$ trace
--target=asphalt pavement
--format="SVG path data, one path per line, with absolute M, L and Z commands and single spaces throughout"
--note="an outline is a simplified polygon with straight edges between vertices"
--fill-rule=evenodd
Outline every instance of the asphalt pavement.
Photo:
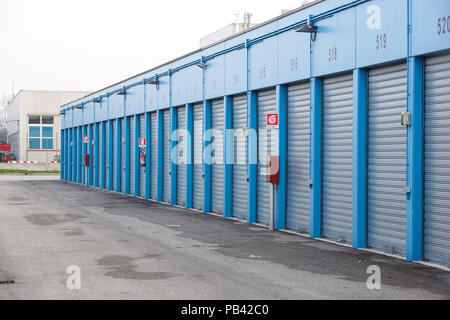
M 61 181 L 58 176 L 0 176 L 0 299 L 261 299 L 450 299 L 450 272 L 367 251 L 358 250 L 279 231 L 270 231 L 262 227 L 150 201 Z M 372 274 L 366 272 L 371 265 L 380 269 L 380 289 L 369 290 L 366 281 Z

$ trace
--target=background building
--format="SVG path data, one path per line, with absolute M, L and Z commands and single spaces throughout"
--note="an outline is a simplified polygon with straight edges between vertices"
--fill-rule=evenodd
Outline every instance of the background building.
M 40 162 L 58 161 L 60 154 L 60 133 L 59 106 L 70 101 L 84 96 L 88 94 L 87 92 L 54 91 L 40 91 L 20 90 L 8 104 L 6 118 L 8 137 L 8 143 L 11 144 L 11 152 L 17 160 L 32 160 Z

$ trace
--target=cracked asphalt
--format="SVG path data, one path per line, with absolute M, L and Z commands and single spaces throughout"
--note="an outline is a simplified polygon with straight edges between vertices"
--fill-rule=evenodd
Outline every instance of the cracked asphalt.
M 261 227 L 202 213 L 61 181 L 55 176 L 0 176 L 0 299 L 275 299 L 450 299 L 450 272 L 366 251 L 358 250 L 279 231 L 270 231 Z M 365 284 L 369 276 L 366 271 L 372 264 L 381 268 L 381 290 L 369 290 Z M 67 285 L 67 267 L 76 265 L 81 271 L 81 290 L 68 290 Z

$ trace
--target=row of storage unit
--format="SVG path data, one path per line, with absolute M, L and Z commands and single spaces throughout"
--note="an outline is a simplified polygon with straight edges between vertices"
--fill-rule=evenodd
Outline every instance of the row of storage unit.
M 424 260 L 450 267 L 450 79 L 450 6 L 447 0 L 424 1 L 404 0 L 319 0 L 251 29 L 65 105 L 61 108 L 62 148 L 62 179 L 192 209 L 308 235 L 313 238 L 326 238 L 358 248 L 369 248 L 402 256 L 410 261 Z M 266 181 L 268 156 L 279 156 L 279 183 L 272 185 Z M 267 114 L 279 114 L 278 128 L 267 128 Z M 91 160 L 86 169 L 83 156 L 90 154 Z
M 208 103 L 172 108 L 177 121 L 171 129 L 171 111 L 167 109 L 63 130 L 64 146 L 63 172 L 64 179 L 85 184 L 81 155 L 88 152 L 81 136 L 88 130 L 95 133 L 90 144 L 93 149 L 91 167 L 95 179 L 87 181 L 89 185 L 205 211 L 205 199 L 210 198 L 209 211 L 224 215 L 226 199 L 230 199 L 231 216 L 243 220 L 249 220 L 249 181 L 248 134 L 248 96 L 244 94 L 231 97 L 233 140 L 225 140 L 226 104 L 222 98 Z M 402 62 L 367 70 L 366 82 L 367 92 L 367 247 L 405 256 L 407 237 L 406 179 L 407 175 L 407 126 L 400 124 L 400 114 L 407 109 L 407 65 Z M 354 141 L 354 80 L 351 72 L 322 79 L 321 185 L 321 237 L 352 244 L 354 235 L 354 172 L 353 161 L 356 151 Z M 450 261 L 450 215 L 448 209 L 450 202 L 450 54 L 425 59 L 424 94 L 424 182 L 423 251 L 425 259 L 446 264 Z M 311 108 L 311 90 L 309 81 L 287 85 L 285 90 L 287 119 L 286 128 L 287 136 L 285 228 L 302 233 L 309 233 L 311 229 L 311 165 Z M 256 185 L 256 218 L 253 222 L 269 225 L 271 188 L 265 181 L 266 156 L 277 154 L 278 136 L 273 136 L 274 130 L 266 131 L 265 114 L 279 111 L 277 104 L 277 92 L 275 88 L 256 92 L 256 99 L 258 170 Z M 205 129 L 205 108 L 209 108 L 208 116 L 215 146 L 211 151 L 211 183 L 205 187 L 205 148 L 203 136 Z M 233 153 L 231 167 L 231 194 L 226 188 L 225 141 L 230 144 Z M 148 138 L 148 144 L 144 149 L 138 146 L 138 138 Z M 148 161 L 145 166 L 141 166 L 140 158 L 143 154 Z

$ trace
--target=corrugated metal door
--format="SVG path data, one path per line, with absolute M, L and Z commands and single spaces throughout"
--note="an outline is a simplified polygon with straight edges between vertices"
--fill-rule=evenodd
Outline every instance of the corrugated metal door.
M 114 147 L 112 145 L 112 144 L 109 140 L 109 134 L 110 130 L 109 125 L 109 121 L 106 121 L 105 126 L 105 160 L 105 178 L 104 176 L 105 182 L 105 188 L 108 189 L 109 187 L 109 170 L 111 170 L 113 169 L 109 167 L 109 149 Z
M 125 185 L 126 181 L 125 177 L 126 159 L 126 152 L 128 152 L 126 149 L 126 145 L 127 144 L 123 143 L 126 136 L 125 129 L 125 118 L 122 118 L 120 122 L 121 128 L 121 169 L 120 167 L 121 173 L 121 192 L 124 193 L 125 191 Z
M 425 188 L 424 211 L 424 258 L 430 261 L 442 263 L 450 267 L 450 146 L 450 54 L 426 58 L 425 75 Z
M 212 212 L 216 213 L 223 214 L 224 173 L 223 144 L 224 140 L 223 136 L 224 132 L 224 105 L 223 100 L 216 100 L 211 103 L 212 119 L 213 139 L 214 149 L 211 154 L 212 166 L 212 176 L 211 185 L 212 189 L 211 208 Z
M 186 138 L 186 134 L 185 134 L 187 122 L 186 117 L 186 107 L 180 107 L 176 109 L 178 113 L 177 121 L 178 135 L 177 155 L 178 159 L 177 172 L 177 204 L 182 206 L 186 206 Z
M 168 109 L 163 111 L 163 140 L 164 148 L 163 155 L 164 161 L 163 168 L 163 202 L 170 202 L 171 186 L 171 180 L 170 176 L 171 168 L 170 154 L 171 150 L 171 146 L 170 132 L 171 134 L 170 125 L 170 110 Z
M 353 83 L 352 74 L 347 74 L 339 76 L 325 79 L 323 85 L 323 192 L 322 196 L 323 206 L 322 212 L 323 218 L 323 236 L 343 242 L 352 242 L 352 167 L 353 158 L 352 154 L 353 116 Z
M 153 112 L 150 114 L 151 120 L 151 129 L 150 127 L 151 135 L 151 141 L 150 147 L 151 151 L 150 158 L 150 184 L 151 198 L 155 200 L 157 199 L 157 190 L 158 168 L 157 164 L 158 148 L 158 119 L 157 112 Z
M 194 152 L 193 179 L 193 208 L 197 209 L 202 210 L 203 206 L 203 169 L 202 167 L 203 161 L 203 104 L 197 104 L 193 106 L 194 118 L 194 144 L 193 148 Z
M 131 195 L 134 195 L 135 189 L 135 163 L 136 165 L 135 156 L 136 137 L 135 130 L 136 126 L 135 125 L 135 120 L 133 116 L 131 116 L 129 122 L 130 120 L 130 128 L 129 126 L 130 134 L 130 138 L 129 149 L 130 159 L 129 163 L 130 169 L 129 168 L 130 176 L 130 186 L 129 190 Z
M 390 66 L 369 70 L 369 76 L 368 85 L 369 89 L 368 144 L 368 243 L 369 247 L 377 248 L 387 252 L 405 254 L 406 236 L 406 200 L 403 188 L 406 186 L 406 128 L 400 124 L 400 113 L 406 110 L 406 88 L 407 78 L 406 63 Z
M 268 225 L 271 211 L 270 202 L 270 184 L 266 182 L 266 175 L 265 177 L 266 169 L 267 157 L 275 153 L 275 137 L 272 135 L 277 131 L 273 130 L 267 130 L 266 123 L 266 117 L 267 113 L 274 113 L 276 110 L 276 89 L 271 89 L 269 90 L 258 92 L 258 104 L 257 108 L 258 116 L 258 167 L 257 190 L 257 222 Z
M 97 151 L 98 153 L 97 157 L 98 161 L 96 165 L 97 165 L 98 186 L 98 187 L 102 188 L 102 182 L 104 178 L 102 174 L 102 169 L 104 166 L 104 160 L 103 151 L 102 153 L 103 148 L 102 133 L 103 129 L 102 122 L 98 122 L 100 123 L 97 123 L 98 129 L 98 137 L 96 137 L 96 143 L 98 143 Z
M 140 188 L 139 193 L 141 197 L 145 197 L 146 185 L 146 176 L 145 171 L 146 173 L 146 167 L 143 167 L 139 165 L 140 175 L 140 182 L 139 180 Z M 137 138 L 144 138 L 146 137 L 145 118 L 145 114 L 141 114 L 139 117 L 139 125 L 140 123 L 139 132 L 139 137 Z M 144 148 L 139 148 L 139 151 L 141 152 L 146 149 Z M 150 141 L 146 141 L 147 144 Z M 151 165 L 149 164 L 145 164 L 149 166 Z
M 288 107 L 288 120 L 287 179 L 287 207 L 286 224 L 287 228 L 293 230 L 305 233 L 309 233 L 310 207 L 310 188 L 308 183 L 309 177 L 310 145 L 310 88 L 309 83 L 289 86 L 287 91 Z
M 245 135 L 244 128 L 247 128 L 247 95 L 233 96 L 233 127 L 234 131 L 233 152 L 234 152 L 233 157 L 234 161 L 233 168 L 233 184 L 232 199 L 233 203 L 232 208 L 232 216 L 244 220 L 247 218 L 247 205 L 248 193 L 247 168 L 246 170 L 247 162 L 247 138 Z
M 119 168 L 117 168 L 118 150 L 117 149 L 117 120 L 113 120 L 113 140 L 111 144 L 111 145 L 113 149 L 113 190 L 115 191 L 117 187 L 117 170 L 119 170 Z

